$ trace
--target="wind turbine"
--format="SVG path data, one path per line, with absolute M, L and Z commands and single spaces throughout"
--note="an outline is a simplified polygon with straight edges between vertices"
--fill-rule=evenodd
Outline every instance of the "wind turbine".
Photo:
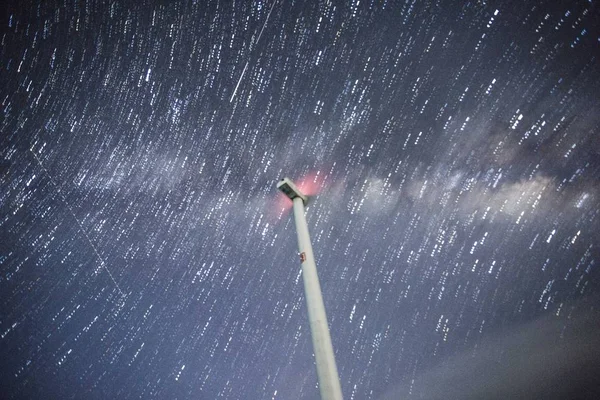
M 307 225 L 304 208 L 309 198 L 299 190 L 289 178 L 283 178 L 277 183 L 277 188 L 293 201 L 294 216 L 296 228 L 303 280 L 313 347 L 315 357 L 321 400 L 342 400 L 341 388 L 327 321 L 326 314 Z

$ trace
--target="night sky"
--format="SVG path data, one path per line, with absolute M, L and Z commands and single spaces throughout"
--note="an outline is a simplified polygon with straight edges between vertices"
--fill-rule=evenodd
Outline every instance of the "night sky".
M 0 397 L 10 399 L 315 399 L 319 396 L 290 201 L 276 190 L 276 181 L 287 175 L 312 196 L 306 212 L 345 399 L 600 398 L 600 11 L 597 1 L 244 1 L 45 1 L 37 3 L 13 0 L 4 8 L 0 23 Z

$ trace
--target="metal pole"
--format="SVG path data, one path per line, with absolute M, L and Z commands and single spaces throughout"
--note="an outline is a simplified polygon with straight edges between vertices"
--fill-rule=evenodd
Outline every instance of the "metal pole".
M 294 215 L 300 255 L 302 266 L 302 274 L 312 340 L 315 357 L 320 392 L 322 400 L 335 400 L 342 399 L 342 393 L 327 321 L 326 314 L 308 230 L 304 212 L 304 203 L 302 198 L 296 196 L 293 200 Z

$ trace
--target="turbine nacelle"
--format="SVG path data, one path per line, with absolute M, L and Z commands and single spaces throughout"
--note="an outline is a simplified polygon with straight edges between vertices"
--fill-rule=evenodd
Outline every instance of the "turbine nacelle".
M 305 206 L 308 201 L 308 197 L 301 192 L 292 181 L 288 178 L 283 178 L 277 183 L 277 188 L 293 201 L 296 198 L 301 198 Z

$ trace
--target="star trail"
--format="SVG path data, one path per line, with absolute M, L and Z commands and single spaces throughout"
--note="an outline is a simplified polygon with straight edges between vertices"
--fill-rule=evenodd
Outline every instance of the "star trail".
M 344 399 L 599 398 L 600 254 L 600 18 L 597 1 L 345 1 L 102 1 L 44 1 L 10 1 L 0 21 L 0 359 L 0 397 L 11 399 L 220 399 L 317 399 L 319 395 L 290 202 L 274 187 L 279 179 L 289 175 L 311 198 L 306 211 Z

